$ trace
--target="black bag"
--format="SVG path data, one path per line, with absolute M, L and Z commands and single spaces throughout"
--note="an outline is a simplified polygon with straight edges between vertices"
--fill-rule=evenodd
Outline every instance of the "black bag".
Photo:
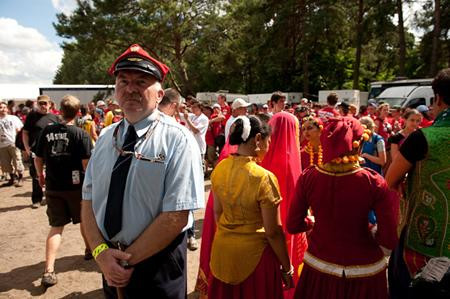
M 433 272 L 435 267 L 437 266 L 431 265 L 434 259 L 438 260 L 443 258 L 432 258 L 427 264 L 420 273 L 418 273 L 411 283 L 408 290 L 408 298 L 415 299 L 428 298 L 439 299 L 450 298 L 450 266 L 445 266 L 448 262 L 445 263 L 443 269 L 442 265 L 440 271 L 445 273 L 441 279 L 437 281 L 438 278 L 433 277 L 431 275 L 427 275 L 429 278 L 430 276 L 435 279 L 424 279 L 424 271 Z
M 23 128 L 16 134 L 15 144 L 16 148 L 21 149 L 19 150 L 25 151 L 25 148 L 23 142 L 22 136 Z
M 214 142 L 215 146 L 219 148 L 221 150 L 225 144 L 225 135 L 223 134 L 219 134 L 221 135 L 217 135 L 214 139 Z

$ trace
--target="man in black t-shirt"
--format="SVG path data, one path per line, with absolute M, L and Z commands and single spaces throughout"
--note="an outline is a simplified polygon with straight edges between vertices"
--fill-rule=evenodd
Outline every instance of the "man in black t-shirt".
M 61 110 L 63 122 L 49 125 L 43 129 L 36 144 L 35 159 L 35 165 L 41 187 L 46 186 L 47 212 L 51 228 L 46 241 L 46 267 L 41 283 L 45 288 L 57 283 L 54 265 L 57 251 L 61 241 L 61 236 L 64 226 L 70 222 L 76 224 L 80 222 L 81 201 L 82 197 L 81 192 L 84 176 L 84 172 L 90 156 L 92 143 L 88 134 L 83 130 L 74 125 L 74 120 L 80 108 L 80 101 L 75 97 L 68 95 L 61 100 Z M 86 253 L 90 251 L 86 245 Z M 44 163 L 46 170 L 44 176 Z
M 32 178 L 32 208 L 38 208 L 40 202 L 43 206 L 43 191 L 39 184 L 38 179 L 34 165 L 34 154 L 36 150 L 36 143 L 42 130 L 48 125 L 59 121 L 56 115 L 49 113 L 50 109 L 50 98 L 45 95 L 41 95 L 37 98 L 38 110 L 30 112 L 25 121 L 22 134 L 23 143 L 25 148 L 25 159 L 30 159 L 30 175 Z

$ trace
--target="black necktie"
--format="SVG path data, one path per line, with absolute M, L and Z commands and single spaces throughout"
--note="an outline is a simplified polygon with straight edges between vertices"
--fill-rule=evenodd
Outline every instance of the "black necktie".
M 111 239 L 122 229 L 122 209 L 124 193 L 126 185 L 127 177 L 132 159 L 132 155 L 128 155 L 122 156 L 121 154 L 116 161 L 111 176 L 104 222 L 105 229 L 110 239 Z M 132 125 L 129 125 L 125 141 L 122 148 L 123 151 L 130 151 L 134 152 L 134 147 L 136 143 L 137 139 L 136 131 Z

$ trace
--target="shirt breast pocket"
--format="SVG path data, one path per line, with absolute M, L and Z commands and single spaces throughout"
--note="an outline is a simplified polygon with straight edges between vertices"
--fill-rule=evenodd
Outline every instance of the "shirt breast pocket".
M 166 166 L 164 162 L 154 162 L 136 159 L 133 165 L 134 170 L 133 173 L 133 184 L 137 190 L 139 190 L 145 196 L 150 196 L 153 198 L 158 198 L 162 195 L 164 188 L 165 170 Z

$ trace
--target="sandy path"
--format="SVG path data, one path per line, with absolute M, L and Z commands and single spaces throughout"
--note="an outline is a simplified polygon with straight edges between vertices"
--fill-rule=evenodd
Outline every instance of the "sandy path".
M 34 209 L 30 209 L 31 199 L 31 179 L 27 178 L 23 187 L 6 187 L 0 188 L 0 298 L 103 298 L 101 286 L 101 276 L 94 261 L 87 261 L 83 260 L 84 246 L 79 230 L 79 225 L 68 224 L 64 230 L 62 244 L 59 250 L 55 267 L 58 278 L 58 284 L 44 291 L 40 284 L 40 279 L 44 269 L 45 249 L 45 239 L 49 229 L 45 206 Z M 188 251 L 188 289 L 189 299 L 198 297 L 193 293 L 198 267 L 199 250 L 192 252 Z M 196 236 L 200 239 L 204 210 L 195 212 L 196 224 Z

